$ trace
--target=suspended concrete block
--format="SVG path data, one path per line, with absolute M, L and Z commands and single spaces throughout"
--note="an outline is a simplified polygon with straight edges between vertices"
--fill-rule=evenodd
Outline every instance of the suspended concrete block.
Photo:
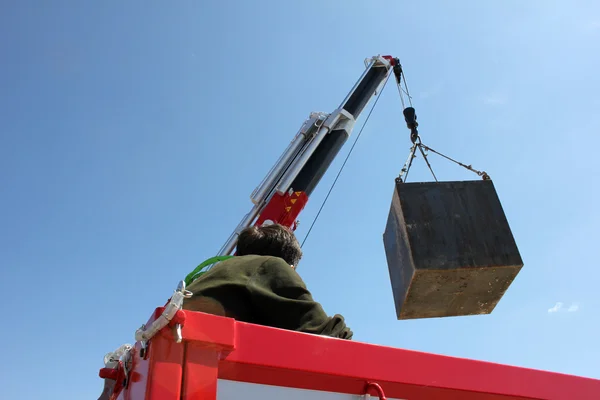
M 472 181 L 409 183 L 397 182 L 385 231 L 383 237 L 397 315 L 397 319 L 409 319 L 487 314 L 491 313 L 523 266 L 523 262 L 491 179 Z

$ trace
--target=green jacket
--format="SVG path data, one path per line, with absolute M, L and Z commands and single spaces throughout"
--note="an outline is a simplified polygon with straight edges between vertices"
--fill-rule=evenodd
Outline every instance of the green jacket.
M 234 318 L 239 321 L 285 329 L 346 339 L 352 339 L 353 332 L 345 325 L 344 319 L 340 314 L 329 318 L 319 303 L 315 302 L 298 273 L 281 258 L 264 256 L 247 255 L 234 257 L 218 264 L 189 285 L 187 289 L 193 293 L 193 297 L 184 301 L 183 308 L 192 311 L 197 311 Z

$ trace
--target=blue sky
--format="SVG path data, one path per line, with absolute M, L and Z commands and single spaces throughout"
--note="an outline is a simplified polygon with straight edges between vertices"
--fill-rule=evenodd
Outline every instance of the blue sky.
M 600 118 L 600 51 L 600 5 L 595 1 L 411 2 L 388 1 L 218 2 L 80 2 L 56 0 L 52 2 L 19 1 L 4 4 L 0 19 L 0 213 L 0 289 L 5 298 L 4 328 L 1 332 L 3 393 L 8 398 L 93 399 L 102 387 L 97 375 L 104 353 L 133 340 L 133 333 L 193 267 L 216 252 L 250 206 L 249 196 L 311 111 L 333 111 L 362 72 L 364 57 L 389 53 L 402 59 L 424 142 L 491 174 L 526 265 L 491 316 L 407 321 L 396 321 L 382 239 L 395 179 L 410 146 L 396 89 L 388 85 L 307 243 L 299 272 L 328 313 L 342 313 L 360 341 L 600 378 L 598 232 L 597 183 Z M 303 238 L 348 149 L 347 143 L 302 215 L 298 236 Z M 439 179 L 471 179 L 475 176 L 432 156 Z M 419 158 L 409 180 L 431 179 Z

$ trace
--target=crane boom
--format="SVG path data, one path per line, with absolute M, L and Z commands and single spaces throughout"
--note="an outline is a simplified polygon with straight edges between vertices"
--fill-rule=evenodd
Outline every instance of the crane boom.
M 107 354 L 98 375 L 105 380 L 102 400 L 173 400 L 286 397 L 321 398 L 325 392 L 348 400 L 374 392 L 383 400 L 389 395 L 393 398 L 488 400 L 492 398 L 529 399 L 600 399 L 600 381 L 565 375 L 341 340 L 248 323 L 225 317 L 182 309 L 184 300 L 193 295 L 185 288 L 206 269 L 229 257 L 236 247 L 239 234 L 245 227 L 275 223 L 296 229 L 298 217 L 315 188 L 352 132 L 355 123 L 373 96 L 381 91 L 391 71 L 395 76 L 401 98 L 404 116 L 413 146 L 407 163 L 398 177 L 384 238 L 398 319 L 481 314 L 491 312 L 522 263 L 503 212 L 488 175 L 443 155 L 422 144 L 417 129 L 418 125 L 399 60 L 390 56 L 376 56 L 366 60 L 366 69 L 337 109 L 330 113 L 312 112 L 282 155 L 250 196 L 253 206 L 241 221 L 217 256 L 203 262 L 182 281 L 164 307 L 157 308 L 148 321 L 135 332 L 135 345 L 126 344 Z M 476 173 L 484 179 L 483 186 L 468 182 L 404 183 L 417 146 L 425 159 L 424 147 Z M 466 242 L 466 256 L 461 256 L 456 242 Z M 430 248 L 442 249 L 442 257 L 431 257 Z M 492 247 L 501 249 L 499 259 L 489 252 Z M 409 96 L 408 108 L 402 98 L 402 92 Z M 467 184 L 480 189 L 466 191 Z
M 365 60 L 366 69 L 338 108 L 330 114 L 319 112 L 311 113 L 284 152 L 263 180 L 250 196 L 253 207 L 243 218 L 219 252 L 220 256 L 231 254 L 236 246 L 239 233 L 247 226 L 277 223 L 295 230 L 297 217 L 304 208 L 311 194 L 352 132 L 355 123 L 369 101 L 383 85 L 393 67 L 399 64 L 398 59 L 390 56 L 376 56 Z

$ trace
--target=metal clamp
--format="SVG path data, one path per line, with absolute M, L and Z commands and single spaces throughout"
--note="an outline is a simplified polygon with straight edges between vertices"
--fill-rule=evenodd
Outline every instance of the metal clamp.
M 129 356 L 131 349 L 132 351 L 133 346 L 129 344 L 124 344 L 117 349 L 113 352 L 107 353 L 104 357 L 104 364 L 106 368 L 116 368 L 119 361 L 129 360 Z
M 328 114 L 320 113 L 314 123 L 314 125 L 316 128 L 320 128 L 322 126 L 329 116 Z
M 133 366 L 132 346 L 128 344 L 123 345 L 113 352 L 107 353 L 104 357 L 104 368 L 100 369 L 99 376 L 106 381 L 114 381 L 110 390 L 113 395 L 119 393 L 124 388 L 128 386 L 130 376 L 129 376 Z M 105 391 L 107 387 L 105 382 Z
M 192 293 L 185 289 L 186 286 L 184 281 L 180 281 L 175 291 L 161 315 L 148 326 L 143 325 L 135 332 L 135 339 L 142 343 L 142 348 L 146 348 L 147 342 L 161 330 L 169 324 L 178 311 L 182 309 L 184 299 L 192 297 Z M 182 339 L 181 328 L 181 324 L 177 324 L 175 327 L 175 339 L 177 343 L 181 343 Z
M 127 351 L 120 357 L 119 362 L 123 370 L 123 374 L 124 378 L 122 384 L 125 389 L 128 386 L 129 380 L 129 374 L 132 368 L 132 360 L 131 351 Z
M 139 354 L 141 359 L 146 359 L 146 357 L 148 353 L 148 343 L 144 341 L 140 342 L 141 345 Z

